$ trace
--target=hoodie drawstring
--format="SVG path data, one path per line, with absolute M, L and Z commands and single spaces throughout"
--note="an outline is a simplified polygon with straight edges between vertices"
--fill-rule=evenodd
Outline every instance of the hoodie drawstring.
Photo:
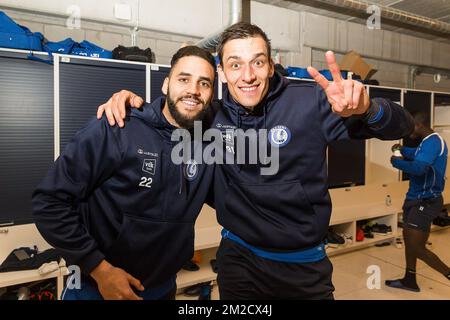
M 183 189 L 184 182 L 183 175 L 183 164 L 180 164 L 179 169 L 179 193 L 181 196 Z
M 241 114 L 239 109 L 237 112 L 237 115 L 238 119 L 237 124 L 238 129 L 242 128 L 241 127 Z M 242 164 L 238 164 L 238 172 L 241 172 L 242 166 Z M 234 141 L 236 140 L 233 137 Z
M 242 121 L 241 118 L 241 114 L 239 110 L 238 110 L 237 114 L 238 118 L 237 121 L 237 125 L 238 129 L 241 128 Z
M 267 104 L 266 104 L 263 109 L 263 118 L 264 120 L 263 125 L 263 129 L 266 129 L 266 118 L 267 108 Z

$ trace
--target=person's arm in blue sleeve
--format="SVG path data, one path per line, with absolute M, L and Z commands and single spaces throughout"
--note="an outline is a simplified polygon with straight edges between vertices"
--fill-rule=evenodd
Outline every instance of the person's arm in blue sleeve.
M 409 160 L 413 160 L 415 157 L 415 153 L 417 149 L 418 148 L 405 147 L 403 146 L 400 150 L 401 153 L 405 159 Z
M 419 176 L 421 176 L 425 174 L 427 169 L 429 166 L 429 164 L 420 161 L 414 160 L 413 161 L 403 160 L 402 158 L 396 157 L 392 157 L 391 162 L 393 166 L 394 167 L 410 175 Z
M 435 160 L 439 155 L 441 151 L 441 146 L 433 141 L 428 140 L 423 143 L 420 150 L 412 161 L 404 160 L 400 158 L 393 157 L 391 160 L 392 164 L 395 168 L 399 169 L 411 175 L 419 176 L 424 175 L 429 167 L 433 164 Z
M 399 105 L 387 99 L 381 98 L 375 98 L 371 99 L 369 108 L 364 115 L 355 115 L 345 118 L 333 113 L 324 91 L 320 86 L 317 86 L 318 101 L 321 112 L 322 121 L 322 129 L 328 142 L 343 139 L 362 139 L 377 138 L 383 140 L 397 140 L 409 135 L 414 129 L 414 121 L 410 113 L 405 109 Z
M 75 210 L 76 206 L 86 200 L 95 187 L 108 178 L 115 169 L 121 163 L 122 157 L 118 140 L 114 133 L 115 128 L 111 128 L 104 117 L 101 121 L 93 120 L 83 129 L 77 133 L 61 155 L 50 168 L 48 173 L 34 192 L 32 198 L 32 212 L 34 220 L 38 229 L 48 243 L 58 249 L 70 264 L 79 265 L 83 273 L 88 274 L 104 259 L 104 255 L 99 249 L 95 240 L 89 233 Z

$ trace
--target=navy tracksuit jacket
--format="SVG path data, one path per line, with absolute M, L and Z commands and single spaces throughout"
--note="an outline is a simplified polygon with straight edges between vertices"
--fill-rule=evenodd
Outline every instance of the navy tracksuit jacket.
M 355 116 L 343 118 L 333 113 L 323 90 L 314 83 L 308 84 L 291 82 L 276 73 L 271 80 L 268 95 L 250 114 L 237 103 L 225 88 L 223 98 L 223 107 L 217 114 L 212 127 L 223 131 L 223 137 L 230 137 L 224 131 L 238 129 L 269 129 L 269 142 L 278 147 L 280 163 L 278 174 L 272 175 L 260 175 L 260 165 L 249 164 L 245 165 L 233 164 L 218 165 L 215 174 L 215 204 L 219 223 L 227 230 L 254 247 L 270 251 L 298 251 L 319 245 L 326 236 L 332 208 L 327 186 L 326 148 L 331 141 L 349 138 L 375 138 L 391 140 L 398 139 L 410 133 L 414 127 L 413 119 L 409 113 L 400 106 L 388 100 L 376 98 L 371 102 L 381 107 L 374 122 Z
M 83 129 L 79 131 L 50 169 L 47 175 L 34 192 L 32 201 L 34 218 L 38 229 L 47 241 L 59 250 L 69 263 L 79 265 L 83 273 L 88 274 L 104 259 L 121 268 L 141 281 L 144 287 L 154 287 L 173 279 L 184 263 L 192 257 L 194 246 L 194 222 L 199 213 L 206 198 L 212 182 L 214 166 L 198 165 L 174 165 L 171 160 L 172 147 L 171 134 L 175 128 L 168 123 L 161 112 L 165 99 L 161 98 L 139 110 L 132 110 L 125 128 L 111 127 L 105 118 L 100 121 L 94 119 Z

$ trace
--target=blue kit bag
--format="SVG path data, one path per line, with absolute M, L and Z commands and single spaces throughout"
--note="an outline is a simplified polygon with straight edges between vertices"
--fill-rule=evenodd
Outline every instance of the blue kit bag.
M 70 54 L 73 49 L 77 44 L 78 43 L 71 38 L 67 38 L 67 39 L 57 42 L 53 42 L 47 41 L 43 43 L 43 50 L 47 52 L 63 54 Z
M 112 57 L 112 52 L 104 49 L 88 41 L 85 40 L 80 43 L 74 46 L 70 54 L 88 57 L 99 58 L 106 58 L 111 59 Z
M 42 41 L 44 38 L 42 34 L 38 32 L 33 33 L 27 27 L 21 26 L 16 23 L 2 11 L 0 11 L 0 47 L 18 49 L 23 49 L 33 51 L 42 51 Z
M 306 68 L 292 67 L 287 67 L 287 71 L 290 77 L 300 78 L 307 79 L 312 79 L 312 78 L 309 74 Z M 320 70 L 319 73 L 323 75 L 327 80 L 332 81 L 333 79 L 331 74 L 330 71 L 325 69 L 326 70 Z M 343 79 L 347 79 L 348 72 L 346 71 L 341 71 L 341 75 Z
M 4 12 L 0 11 L 0 47 L 18 49 L 30 50 L 29 59 L 43 62 L 51 64 L 53 63 L 53 58 L 52 53 L 67 54 L 97 58 L 112 58 L 112 52 L 104 49 L 90 42 L 85 40 L 79 43 L 70 38 L 57 42 L 48 41 L 41 33 L 37 32 L 33 33 L 28 28 L 19 25 L 10 18 Z M 32 54 L 32 51 L 43 51 L 47 52 L 49 56 L 48 60 L 40 58 Z

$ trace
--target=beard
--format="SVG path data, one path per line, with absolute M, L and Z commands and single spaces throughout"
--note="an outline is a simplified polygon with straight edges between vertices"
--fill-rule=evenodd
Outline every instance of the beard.
M 171 115 L 176 122 L 181 128 L 188 129 L 192 128 L 194 125 L 194 121 L 201 121 L 205 116 L 208 110 L 208 104 L 200 98 L 191 95 L 187 95 L 177 98 L 176 100 L 171 97 L 169 89 L 166 96 L 168 108 Z M 193 116 L 191 117 L 182 114 L 177 106 L 178 102 L 186 98 L 196 100 L 199 104 L 203 105 L 202 109 Z

